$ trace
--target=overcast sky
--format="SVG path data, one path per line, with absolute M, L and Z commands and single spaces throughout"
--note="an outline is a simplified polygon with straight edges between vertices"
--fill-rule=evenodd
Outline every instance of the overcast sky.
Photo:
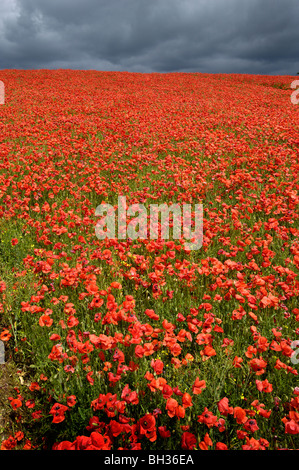
M 299 0 L 0 0 L 0 69 L 67 69 L 146 72 L 246 73 L 276 75 L 296 75 L 299 70 Z

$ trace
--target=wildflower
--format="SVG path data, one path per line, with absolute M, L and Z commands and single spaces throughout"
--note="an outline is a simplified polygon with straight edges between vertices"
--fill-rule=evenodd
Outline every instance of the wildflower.
M 272 384 L 267 381 L 269 380 L 266 379 L 263 381 L 256 380 L 256 385 L 257 389 L 261 392 L 271 393 L 273 389 Z
M 247 419 L 247 420 L 243 425 L 244 429 L 248 430 L 246 431 L 254 432 L 258 430 L 260 428 L 257 425 L 256 420 L 254 419 Z
M 209 409 L 205 407 L 203 413 L 200 415 L 199 415 L 197 420 L 198 422 L 206 424 L 209 428 L 215 426 L 217 422 L 217 416 L 213 415 L 213 413 L 208 410 Z
M 227 397 L 222 398 L 217 404 L 218 409 L 221 414 L 225 416 L 226 416 L 229 414 L 233 414 L 234 410 L 232 406 L 231 408 L 229 405 L 229 401 Z
M 0 340 L 6 342 L 7 340 L 8 342 L 11 337 L 12 336 L 8 329 L 4 329 L 1 333 L 0 336 Z
M 212 441 L 208 433 L 206 433 L 203 441 L 199 442 L 199 448 L 202 450 L 208 450 L 208 447 L 213 445 Z
M 201 394 L 202 390 L 206 388 L 206 384 L 205 380 L 201 380 L 201 382 L 197 376 L 196 379 L 193 385 L 192 390 L 193 394 Z
M 169 417 L 174 417 L 176 412 L 176 408 L 179 406 L 177 400 L 176 400 L 172 398 L 168 398 L 167 400 L 166 407 L 167 413 Z
M 68 409 L 68 407 L 64 405 L 57 403 L 55 403 L 52 407 L 49 413 L 52 414 L 53 418 L 52 422 L 54 423 L 58 423 L 62 422 L 65 418 L 65 413 Z
M 139 426 L 139 431 L 141 435 L 148 435 L 155 429 L 156 423 L 155 417 L 151 414 L 149 413 L 140 418 L 138 422 Z
M 163 439 L 165 439 L 171 436 L 171 432 L 168 430 L 167 430 L 166 426 L 159 426 L 158 429 L 158 431 L 160 435 Z
M 70 408 L 71 407 L 75 406 L 76 402 L 76 397 L 75 395 L 71 395 L 67 397 L 67 404 Z
M 185 450 L 193 450 L 195 446 L 196 448 L 197 443 L 197 439 L 196 439 L 195 435 L 189 432 L 185 432 L 182 434 L 181 441 L 181 448 Z

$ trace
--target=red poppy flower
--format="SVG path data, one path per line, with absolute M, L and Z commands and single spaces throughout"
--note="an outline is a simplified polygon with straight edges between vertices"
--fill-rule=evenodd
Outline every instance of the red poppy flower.
M 123 425 L 120 423 L 114 420 L 111 420 L 109 426 L 110 433 L 111 433 L 113 437 L 117 437 L 119 435 L 123 432 Z
M 35 407 L 35 403 L 34 400 L 27 400 L 25 404 L 27 408 L 33 408 Z
M 12 436 L 9 436 L 6 440 L 2 441 L 0 449 L 3 450 L 11 450 L 15 448 L 17 444 L 17 440 Z
M 182 399 L 182 403 L 184 407 L 185 408 L 191 407 L 193 406 L 192 402 L 192 398 L 189 393 L 188 394 L 187 392 L 183 394 Z
M 154 360 L 154 358 L 151 362 L 151 365 L 156 373 L 158 375 L 162 373 L 164 365 L 163 361 L 159 360 L 160 359 Z
M 201 380 L 201 382 L 197 376 L 196 379 L 193 385 L 192 390 L 193 394 L 201 394 L 202 390 L 206 388 L 206 384 L 205 380 Z
M 219 401 L 217 405 L 219 411 L 222 415 L 227 416 L 228 414 L 232 414 L 234 411 L 233 407 L 230 407 L 229 405 L 229 401 L 227 397 L 225 397 Z
M 176 400 L 172 398 L 168 398 L 167 400 L 166 407 L 167 413 L 169 417 L 173 417 L 175 416 L 176 408 L 179 406 L 177 400 Z
M 139 431 L 141 435 L 145 434 L 146 435 L 151 432 L 155 429 L 156 423 L 155 417 L 151 414 L 148 413 L 141 418 L 140 418 L 138 422 L 139 424 Z
M 228 450 L 228 449 L 227 445 L 221 442 L 217 442 L 215 446 L 215 450 Z
M 158 429 L 160 436 L 164 439 L 165 439 L 171 436 L 171 432 L 168 430 L 167 430 L 166 426 L 159 426 Z
M 10 340 L 8 339 L 10 339 L 12 335 L 10 333 L 8 329 L 4 329 L 1 333 L 0 336 L 0 340 L 5 342 Z
M 246 422 L 247 418 L 245 410 L 244 410 L 240 407 L 235 407 L 234 410 L 234 416 L 236 419 L 238 424 L 241 424 Z
M 271 393 L 273 389 L 273 387 L 271 383 L 270 384 L 266 378 L 264 381 L 262 381 L 256 380 L 256 385 L 257 389 L 261 392 Z
M 41 418 L 42 416 L 42 411 L 40 410 L 38 410 L 34 412 L 31 415 L 31 416 L 33 420 L 37 420 Z
M 122 285 L 118 282 L 115 281 L 110 284 L 111 288 L 118 289 L 122 289 Z
M 219 418 L 215 426 L 217 427 L 220 432 L 224 432 L 226 430 L 225 421 L 223 418 Z
M 24 437 L 24 433 L 21 431 L 17 431 L 14 436 L 17 441 L 21 441 Z
M 11 405 L 14 410 L 22 406 L 22 402 L 21 400 L 17 398 L 18 399 L 13 399 L 12 397 L 8 397 L 9 400 Z
M 267 362 L 261 358 L 255 358 L 250 361 L 250 365 L 253 371 L 255 371 L 256 375 L 262 375 L 265 371 L 266 365 L 267 367 Z
M 202 414 L 198 416 L 198 422 L 203 423 L 209 427 L 209 428 L 215 426 L 217 422 L 217 416 L 213 415 L 213 413 L 208 410 L 209 409 L 205 407 L 203 412 Z
M 75 395 L 71 395 L 67 397 L 67 404 L 70 408 L 71 407 L 75 406 L 76 402 L 76 397 Z
M 257 425 L 256 420 L 254 419 L 247 419 L 247 420 L 243 425 L 244 429 L 248 430 L 246 431 L 254 432 L 258 430 L 260 428 Z
M 180 418 L 184 418 L 185 416 L 185 408 L 183 406 L 179 405 L 178 405 L 175 410 L 175 414 L 180 420 Z
M 197 440 L 195 435 L 189 432 L 184 432 L 182 435 L 181 441 L 181 445 L 182 449 L 187 450 L 192 450 L 196 447 L 197 443 Z
M 49 413 L 52 414 L 53 418 L 52 422 L 54 423 L 58 423 L 62 422 L 65 418 L 64 414 L 68 409 L 68 407 L 64 405 L 57 403 L 55 403 L 52 407 Z
M 39 320 L 39 325 L 43 327 L 43 326 L 47 326 L 49 328 L 53 323 L 53 319 L 48 315 L 42 315 Z

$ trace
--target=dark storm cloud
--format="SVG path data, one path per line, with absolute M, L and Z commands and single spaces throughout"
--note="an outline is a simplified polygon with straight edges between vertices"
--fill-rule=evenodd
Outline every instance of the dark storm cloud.
M 242 73 L 295 75 L 299 70 L 299 35 L 298 30 L 299 0 L 109 0 L 23 0 L 1 0 L 0 37 L 0 68 L 18 68 L 22 69 L 43 68 L 61 68 L 150 72 L 194 71 L 212 73 Z

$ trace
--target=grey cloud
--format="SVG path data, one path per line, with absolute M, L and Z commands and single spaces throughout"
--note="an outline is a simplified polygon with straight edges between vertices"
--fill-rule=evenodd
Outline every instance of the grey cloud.
M 0 20 L 0 68 L 49 69 L 61 68 L 155 72 L 193 71 L 212 73 L 245 73 L 294 75 L 299 72 L 298 39 L 299 0 L 113 0 L 109 1 L 99 0 L 14 0 L 3 0 L 3 14 Z

